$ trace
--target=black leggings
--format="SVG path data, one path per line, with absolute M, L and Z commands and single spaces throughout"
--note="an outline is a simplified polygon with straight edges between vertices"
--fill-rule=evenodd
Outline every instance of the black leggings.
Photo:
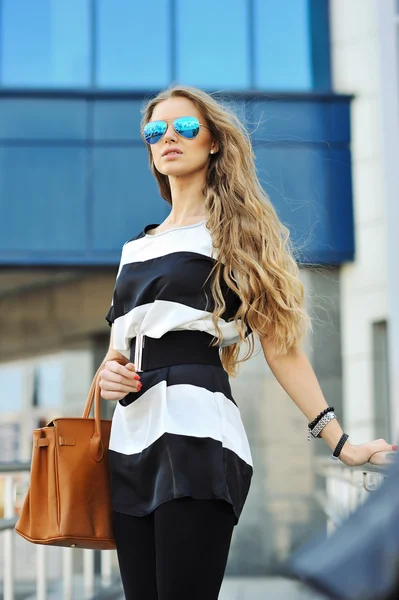
M 163 503 L 147 516 L 139 517 L 113 512 L 115 540 L 120 571 L 126 600 L 217 600 L 225 571 L 235 520 L 232 506 L 224 500 L 205 499 L 199 500 L 188 497 L 184 497 Z

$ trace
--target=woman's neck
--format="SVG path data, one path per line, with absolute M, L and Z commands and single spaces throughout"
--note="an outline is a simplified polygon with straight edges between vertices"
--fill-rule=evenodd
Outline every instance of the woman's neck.
M 166 221 L 170 224 L 179 225 L 190 224 L 190 221 L 196 221 L 206 217 L 203 190 L 205 183 L 203 177 L 199 178 L 190 178 L 190 181 L 186 178 L 170 177 L 169 179 L 171 191 L 172 203 L 172 209 Z

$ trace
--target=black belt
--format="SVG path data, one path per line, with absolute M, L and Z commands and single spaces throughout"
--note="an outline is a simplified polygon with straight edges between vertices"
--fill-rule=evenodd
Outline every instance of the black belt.
M 165 333 L 161 338 L 155 338 L 140 334 L 132 339 L 130 350 L 130 360 L 135 366 L 135 371 L 138 372 L 179 364 L 187 364 L 192 363 L 207 364 L 222 367 L 218 346 L 209 346 L 213 339 L 212 335 L 203 331 L 187 330 L 178 330 Z

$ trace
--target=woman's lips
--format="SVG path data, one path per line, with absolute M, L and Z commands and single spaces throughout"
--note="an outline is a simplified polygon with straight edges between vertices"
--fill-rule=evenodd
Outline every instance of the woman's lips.
M 183 153 L 176 151 L 171 151 L 173 152 L 169 152 L 163 155 L 163 158 L 175 158 L 181 155 Z

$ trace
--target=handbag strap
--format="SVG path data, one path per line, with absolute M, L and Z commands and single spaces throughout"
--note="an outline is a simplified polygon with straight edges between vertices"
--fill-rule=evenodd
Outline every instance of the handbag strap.
M 99 386 L 98 380 L 99 380 L 100 371 L 104 368 L 107 361 L 104 361 L 99 367 L 96 372 L 93 378 L 92 382 L 84 409 L 83 414 L 83 418 L 89 418 L 89 417 L 95 396 L 96 387 Z M 126 359 L 113 358 L 110 360 L 114 360 L 122 364 L 126 364 Z
M 95 389 L 98 384 L 100 371 L 102 370 L 106 363 L 102 363 L 97 370 L 93 378 L 88 394 L 84 409 L 82 416 L 84 418 L 89 418 L 95 395 Z
M 101 436 L 101 397 L 99 381 L 100 371 L 106 366 L 104 361 L 97 370 L 92 382 L 82 416 L 84 418 L 89 418 L 94 399 L 94 413 L 95 427 L 93 435 L 90 441 L 90 448 L 93 458 L 98 462 L 102 459 L 104 451 Z M 111 360 L 115 360 L 121 364 L 125 364 L 127 360 L 116 358 Z

